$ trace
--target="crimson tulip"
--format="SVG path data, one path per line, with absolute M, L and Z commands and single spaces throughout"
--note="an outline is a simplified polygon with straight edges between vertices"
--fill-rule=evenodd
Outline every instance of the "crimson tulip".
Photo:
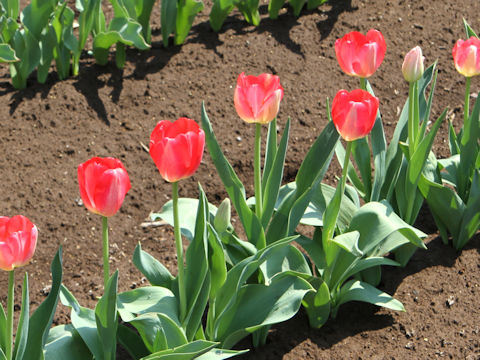
M 335 41 L 335 50 L 337 59 L 341 68 L 346 74 L 363 78 L 370 77 L 378 68 L 381 64 L 384 58 L 386 50 L 386 43 L 381 32 L 377 30 L 371 29 L 365 35 L 356 31 L 348 33 L 342 38 Z
M 0 269 L 8 271 L 12 271 L 14 268 L 22 266 L 28 263 L 33 256 L 36 246 L 38 232 L 36 226 L 27 218 L 21 215 L 10 217 L 0 217 Z
M 466 77 L 471 77 L 480 74 L 480 39 L 473 36 L 465 41 L 461 39 L 457 40 L 452 50 L 453 57 L 455 66 L 458 72 Z
M 352 141 L 363 137 L 369 134 L 374 125 L 379 105 L 379 99 L 362 89 L 357 89 L 350 92 L 343 90 L 338 91 L 332 103 L 332 120 L 339 134 L 347 141 Z
M 77 173 L 81 197 L 86 208 L 92 212 L 106 217 L 113 216 L 119 209 L 122 204 L 126 194 L 131 188 L 129 177 L 127 172 L 120 160 L 109 157 L 105 158 L 95 157 L 78 166 Z
M 167 182 L 176 182 L 180 180 L 191 176 L 197 169 L 202 159 L 205 142 L 205 133 L 194 120 L 182 117 L 173 122 L 167 120 L 159 121 L 151 134 L 149 152 L 161 175 Z
M 266 124 L 272 121 L 278 114 L 280 103 L 283 97 L 284 92 L 283 88 L 280 84 L 280 80 L 278 76 L 270 74 L 264 73 L 258 76 L 246 75 L 242 72 L 238 77 L 234 95 L 234 102 L 236 110 L 240 118 L 249 123 L 255 123 Z

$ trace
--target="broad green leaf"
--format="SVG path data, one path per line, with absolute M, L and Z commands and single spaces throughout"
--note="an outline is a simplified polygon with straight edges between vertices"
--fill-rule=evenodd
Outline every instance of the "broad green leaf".
M 211 11 L 209 17 L 209 21 L 212 28 L 216 33 L 220 30 L 224 22 L 228 15 L 234 8 L 233 0 L 214 0 Z
M 29 323 L 29 305 L 28 274 L 25 272 L 22 290 L 22 296 L 21 311 L 16 334 L 15 336 L 15 340 L 13 356 L 14 360 L 22 360 L 27 344 L 27 339 Z
M 460 228 L 460 233 L 458 239 L 454 239 L 454 247 L 458 250 L 462 249 L 474 234 L 476 233 L 480 226 L 480 172 L 477 168 L 474 172 L 473 179 L 470 192 L 469 197 L 464 214 L 462 220 Z
M 166 288 L 171 289 L 172 282 L 174 278 L 170 273 L 167 268 L 152 256 L 146 252 L 141 249 L 140 242 L 136 247 L 134 251 L 133 258 L 133 263 L 147 279 L 152 285 L 157 286 L 161 286 Z
M 204 6 L 202 0 L 177 0 L 176 22 L 175 29 L 175 36 L 174 41 L 175 45 L 183 44 L 192 26 L 194 20 L 196 16 L 199 12 L 203 10 Z
M 218 345 L 218 343 L 209 341 L 201 340 L 196 341 L 192 342 L 173 348 L 157 352 L 141 359 L 142 360 L 193 360 L 206 353 Z
M 133 359 L 140 359 L 141 357 L 148 356 L 149 352 L 138 333 L 130 327 L 126 326 L 122 324 L 119 324 L 117 332 L 117 337 L 118 341 L 125 350 L 127 350 L 130 355 Z
M 168 47 L 168 43 L 169 37 L 175 30 L 177 14 L 177 0 L 161 0 L 161 28 L 163 43 L 164 47 Z
M 32 34 L 28 28 L 24 28 L 15 32 L 13 36 L 11 46 L 15 49 L 16 55 L 20 60 L 19 62 L 10 63 L 10 70 L 13 86 L 18 89 L 22 89 L 26 87 L 28 77 L 38 65 L 40 61 L 41 54 L 38 40 Z
M 285 0 L 270 0 L 268 3 L 268 7 L 269 17 L 272 19 L 277 19 L 280 9 L 283 7 Z
M 305 294 L 313 289 L 309 283 L 303 279 L 293 275 L 285 274 L 279 274 L 272 279 L 271 283 L 267 286 L 260 284 L 248 284 L 241 287 L 238 292 L 235 303 L 217 319 L 215 340 L 222 341 L 222 347 L 229 348 L 231 347 L 244 337 L 263 326 L 274 324 L 287 320 L 294 316 L 298 310 Z
M 351 264 L 338 280 L 336 284 L 331 287 L 335 288 L 349 278 L 354 275 L 361 272 L 371 268 L 378 267 L 382 265 L 396 266 L 400 266 L 400 263 L 397 262 L 388 258 L 382 257 L 366 257 L 368 258 L 359 259 Z
M 372 171 L 370 161 L 371 155 L 368 140 L 368 136 L 352 141 L 352 154 L 360 173 L 363 186 L 364 194 L 365 192 L 364 198 L 369 200 L 371 198 L 372 186 L 372 177 L 371 179 Z
M 29 4 L 23 10 L 20 17 L 21 21 L 26 28 L 31 32 L 34 37 L 38 40 L 43 29 L 47 26 L 50 16 L 55 9 L 56 3 L 54 0 L 31 0 Z
M 219 237 L 214 228 L 209 225 L 208 237 L 209 245 L 209 249 L 210 255 L 208 258 L 210 273 L 211 282 L 209 298 L 211 299 L 215 298 L 217 290 L 223 285 L 226 279 L 227 274 L 227 270 L 224 252 L 221 241 Z
M 62 280 L 62 248 L 60 247 L 55 256 L 51 264 L 52 284 L 51 289 L 46 299 L 40 304 L 32 315 L 29 320 L 27 346 L 24 353 L 23 358 L 30 360 L 38 360 L 43 359 L 43 351 L 56 309 L 58 301 L 59 293 Z
M 0 44 L 0 62 L 16 62 L 20 60 L 16 57 L 15 51 L 11 48 L 9 44 Z
M 95 317 L 97 328 L 97 333 L 102 347 L 105 360 L 116 360 L 116 336 L 118 324 L 117 307 L 118 269 L 109 279 L 104 290 L 104 295 L 99 300 L 95 308 Z
M 292 271 L 311 275 L 311 271 L 306 260 L 304 255 L 295 247 L 292 244 L 287 246 L 274 249 L 264 263 L 260 265 L 260 270 L 261 270 L 266 283 L 268 285 L 272 279 L 278 274 L 288 271 Z
M 92 359 L 92 355 L 79 334 L 71 324 L 61 325 L 53 327 L 49 332 L 49 334 L 45 348 L 45 360 L 63 360 L 67 359 L 72 360 L 81 360 Z
M 150 19 L 153 7 L 155 3 L 155 0 L 145 0 L 141 1 L 135 1 L 135 8 L 137 17 L 137 21 L 139 22 L 142 27 L 142 35 L 148 44 L 152 43 L 151 42 L 151 36 Z
M 310 10 L 316 9 L 319 6 L 327 2 L 329 0 L 308 0 L 307 5 L 307 9 Z
M 197 357 L 196 360 L 219 360 L 226 359 L 239 355 L 247 353 L 250 350 L 232 350 L 213 348 L 206 353 Z
M 117 297 L 117 305 L 118 311 L 123 321 L 127 322 L 133 320 L 138 315 L 152 312 L 165 314 L 179 324 L 180 324 L 178 317 L 178 302 L 174 295 L 169 289 L 158 286 L 151 287 L 143 287 L 125 292 L 119 293 Z
M 317 291 L 307 293 L 303 299 L 302 303 L 307 313 L 309 319 L 309 323 L 311 327 L 316 328 L 320 328 L 325 324 L 328 319 L 330 315 L 331 307 L 331 303 L 330 292 L 327 284 L 319 278 L 314 278 L 312 284 Z
M 299 16 L 301 11 L 305 4 L 306 4 L 307 0 L 289 0 L 289 3 L 292 8 L 293 8 L 294 16 L 298 17 Z
M 247 22 L 255 26 L 258 26 L 260 22 L 260 15 L 258 10 L 259 4 L 259 0 L 234 0 L 234 4 L 239 10 L 242 14 Z
M 459 175 L 457 170 L 459 166 L 460 162 L 460 155 L 458 154 L 445 159 L 439 159 L 438 162 L 440 166 L 441 173 L 441 177 L 443 181 L 451 186 L 456 187 L 457 181 Z
M 1 0 L 0 2 L 2 7 L 5 12 L 4 14 L 5 16 L 14 20 L 17 21 L 17 20 L 19 13 L 20 1 L 18 0 Z
M 213 162 L 221 179 L 242 223 L 248 240 L 259 249 L 264 248 L 266 243 L 264 231 L 260 221 L 246 203 L 245 190 L 243 185 L 226 158 L 222 152 L 213 132 L 211 124 L 205 109 L 204 103 L 202 105 L 202 127 L 205 133 L 205 140 Z
M 325 255 L 321 241 L 322 235 L 321 228 L 316 227 L 314 233 L 313 240 L 303 235 L 296 239 L 296 242 L 302 246 L 302 247 L 307 253 L 309 257 L 314 263 L 317 269 L 322 269 L 326 268 L 326 262 Z
M 398 311 L 405 311 L 405 309 L 401 302 L 400 302 L 384 292 L 381 291 L 367 283 L 356 280 L 351 280 L 344 285 L 341 289 L 336 300 L 337 300 L 335 312 L 341 304 L 351 301 L 360 301 L 370 303 L 379 306 Z
M 360 233 L 357 231 L 353 231 L 351 232 L 345 233 L 334 237 L 331 241 L 356 257 L 360 257 L 364 254 L 358 247 L 358 241 L 360 237 Z

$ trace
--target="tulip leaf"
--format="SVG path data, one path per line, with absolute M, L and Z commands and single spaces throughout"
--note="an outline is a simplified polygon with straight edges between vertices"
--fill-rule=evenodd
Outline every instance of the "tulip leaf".
M 334 311 L 336 311 L 340 305 L 350 301 L 360 301 L 370 303 L 379 306 L 398 311 L 405 311 L 405 309 L 401 302 L 400 302 L 384 292 L 381 291 L 367 283 L 356 280 L 351 280 L 343 285 L 338 296 L 338 302 Z
M 10 69 L 13 86 L 17 89 L 22 89 L 26 87 L 27 83 L 27 79 L 40 62 L 41 52 L 38 40 L 28 28 L 16 30 L 10 44 L 15 50 L 16 56 L 21 60 L 18 62 L 11 63 Z
M 92 355 L 79 334 L 71 324 L 63 325 L 56 326 L 49 330 L 49 334 L 45 348 L 45 359 L 50 360 L 62 360 L 66 359 L 73 360 L 80 360 L 91 359 Z
M 474 31 L 466 21 L 464 18 L 463 21 L 467 37 L 469 38 L 473 36 L 477 38 L 478 38 L 477 34 Z
M 0 44 L 0 62 L 4 63 L 5 62 L 16 62 L 20 60 L 16 57 L 15 51 L 13 50 L 9 44 Z
M 164 47 L 168 47 L 168 40 L 170 35 L 175 31 L 175 27 L 177 14 L 177 0 L 162 0 L 161 5 L 161 28 L 163 43 Z
M 259 0 L 234 0 L 234 4 L 242 14 L 247 22 L 255 26 L 258 26 L 260 22 L 260 15 L 258 10 L 259 4 Z
M 210 13 L 209 17 L 209 21 L 212 28 L 216 33 L 220 30 L 224 22 L 228 15 L 234 8 L 233 0 L 214 0 Z
M 5 338 L 7 337 L 6 332 L 7 327 L 6 320 L 6 316 L 2 305 L 0 302 L 0 350 L 5 350 L 6 348 L 6 342 L 9 341 Z
M 458 250 L 462 249 L 471 237 L 476 233 L 480 226 L 480 172 L 477 168 L 474 173 L 468 201 L 465 209 L 460 227 L 460 233 L 457 239 L 454 238 L 454 247 Z
M 121 345 L 130 355 L 134 359 L 139 359 L 149 354 L 149 352 L 138 333 L 130 327 L 126 326 L 122 324 L 119 324 L 117 335 L 118 341 Z
M 21 311 L 15 339 L 13 358 L 16 360 L 22 360 L 24 355 L 27 344 L 27 339 L 29 323 L 29 304 L 28 275 L 29 274 L 25 273 L 24 278 L 22 289 L 22 296 Z
M 222 349 L 214 348 L 212 349 L 211 349 L 206 353 L 196 358 L 196 360 L 221 360 L 230 358 L 239 355 L 243 354 L 248 352 L 250 350 L 234 350 Z
M 268 124 L 268 130 L 266 144 L 264 165 L 263 169 L 262 182 L 262 193 L 265 193 L 265 187 L 275 159 L 277 152 L 277 119 L 275 118 Z
M 141 246 L 139 243 L 134 250 L 133 261 L 134 264 L 153 286 L 161 286 L 166 288 L 171 289 L 172 282 L 174 278 L 170 273 L 167 268 L 152 256 L 146 252 L 142 250 Z
M 43 359 L 43 351 L 56 309 L 58 301 L 59 293 L 62 280 L 62 247 L 60 247 L 55 256 L 51 264 L 52 283 L 50 291 L 47 297 L 38 307 L 29 319 L 27 345 L 23 357 L 24 359 L 33 360 L 38 360 Z
M 215 298 L 217 290 L 223 285 L 226 279 L 227 274 L 227 270 L 225 257 L 224 250 L 222 243 L 218 235 L 213 227 L 209 225 L 208 237 L 209 243 L 210 252 L 210 256 L 208 257 L 210 273 L 211 284 L 209 297 L 211 299 Z
M 183 345 L 154 353 L 141 359 L 142 360 L 191 360 L 199 358 L 200 356 L 209 352 L 213 348 L 218 345 L 218 343 L 209 341 L 202 340 L 198 340 Z
M 56 5 L 56 1 L 52 0 L 31 0 L 29 4 L 24 8 L 22 12 L 21 19 L 23 24 L 32 34 L 37 40 L 40 38 L 40 35 L 48 23 L 50 16 L 54 10 Z
M 177 3 L 176 19 L 175 30 L 175 37 L 174 39 L 175 45 L 183 44 L 190 30 L 196 15 L 203 10 L 204 6 L 202 0 L 178 0 Z
M 309 323 L 311 327 L 316 328 L 321 328 L 327 321 L 330 315 L 331 309 L 331 303 L 330 292 L 328 286 L 324 281 L 319 278 L 314 278 L 312 284 L 316 290 L 312 292 L 307 293 L 304 298 L 302 303 L 307 313 L 309 319 Z
M 280 247 L 272 250 L 268 258 L 260 266 L 264 279 L 267 284 L 278 274 L 288 271 L 292 271 L 309 275 L 311 275 L 311 270 L 304 256 L 297 248 L 292 245 L 289 245 L 284 247 Z
M 213 162 L 222 181 L 242 223 L 248 240 L 259 249 L 264 248 L 266 243 L 264 231 L 260 221 L 247 204 L 245 193 L 245 189 L 243 185 L 230 164 L 222 152 L 214 134 L 210 121 L 206 112 L 204 104 L 202 104 L 202 127 L 205 133 L 205 139 Z

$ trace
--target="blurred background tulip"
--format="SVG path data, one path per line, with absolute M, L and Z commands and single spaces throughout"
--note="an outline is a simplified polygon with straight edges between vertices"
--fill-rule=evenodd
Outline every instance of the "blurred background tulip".
M 240 118 L 249 123 L 255 123 L 266 124 L 270 122 L 276 117 L 279 110 L 280 102 L 282 100 L 284 92 L 283 88 L 280 84 L 280 78 L 275 75 L 265 73 L 258 76 L 248 75 L 241 73 L 238 77 L 234 95 L 234 102 L 236 110 Z
M 381 64 L 384 58 L 386 50 L 386 43 L 381 32 L 377 30 L 371 29 L 364 35 L 356 31 L 348 33 L 342 38 L 335 41 L 335 50 L 337 59 L 341 68 L 346 74 L 363 78 L 370 77 L 378 68 Z
M 169 182 L 176 182 L 182 179 L 192 176 L 197 169 L 202 159 L 205 142 L 205 135 L 203 131 L 194 120 L 186 118 L 180 118 L 174 122 L 166 120 L 160 121 L 151 133 L 150 142 L 150 154 L 158 169 L 162 177 Z

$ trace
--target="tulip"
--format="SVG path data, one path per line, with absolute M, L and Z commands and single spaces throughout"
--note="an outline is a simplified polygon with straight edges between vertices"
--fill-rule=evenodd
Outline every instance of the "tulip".
M 383 36 L 381 32 L 373 29 L 370 29 L 365 36 L 359 32 L 351 32 L 347 34 L 342 38 L 335 41 L 335 50 L 337 59 L 341 68 L 346 74 L 363 78 L 370 77 L 378 68 L 381 64 L 384 58 L 386 50 L 386 44 Z
M 414 82 L 420 79 L 424 72 L 424 59 L 421 48 L 417 46 L 410 50 L 405 57 L 402 66 L 402 70 L 405 80 L 409 82 Z
M 234 95 L 234 102 L 236 110 L 240 118 L 249 123 L 253 123 L 266 124 L 272 121 L 278 114 L 280 102 L 282 100 L 284 92 L 283 88 L 280 84 L 280 80 L 278 76 L 266 73 L 262 74 L 257 77 L 251 75 L 247 76 L 242 72 L 238 77 Z
M 127 172 L 120 160 L 108 157 L 104 158 L 94 157 L 78 166 L 77 173 L 81 197 L 86 208 L 92 212 L 107 217 L 113 216 L 119 209 L 122 204 L 126 194 L 131 187 L 129 177 Z
M 332 120 L 339 134 L 347 141 L 352 141 L 363 137 L 369 134 L 374 125 L 379 105 L 379 99 L 362 89 L 357 89 L 349 93 L 345 90 L 338 91 L 332 103 Z
M 149 152 L 161 175 L 167 181 L 173 183 L 185 178 L 192 176 L 197 169 L 202 159 L 205 142 L 205 136 L 204 132 L 195 121 L 187 118 L 180 118 L 173 123 L 167 120 L 159 121 L 151 134 Z
M 458 72 L 468 78 L 480 74 L 480 39 L 473 36 L 466 41 L 459 39 L 453 47 L 452 52 L 453 57 L 455 66 Z
M 0 269 L 10 271 L 17 267 L 23 266 L 29 262 L 33 255 L 35 250 L 38 235 L 37 228 L 29 219 L 20 215 L 18 215 L 11 218 L 5 217 L 0 217 Z

